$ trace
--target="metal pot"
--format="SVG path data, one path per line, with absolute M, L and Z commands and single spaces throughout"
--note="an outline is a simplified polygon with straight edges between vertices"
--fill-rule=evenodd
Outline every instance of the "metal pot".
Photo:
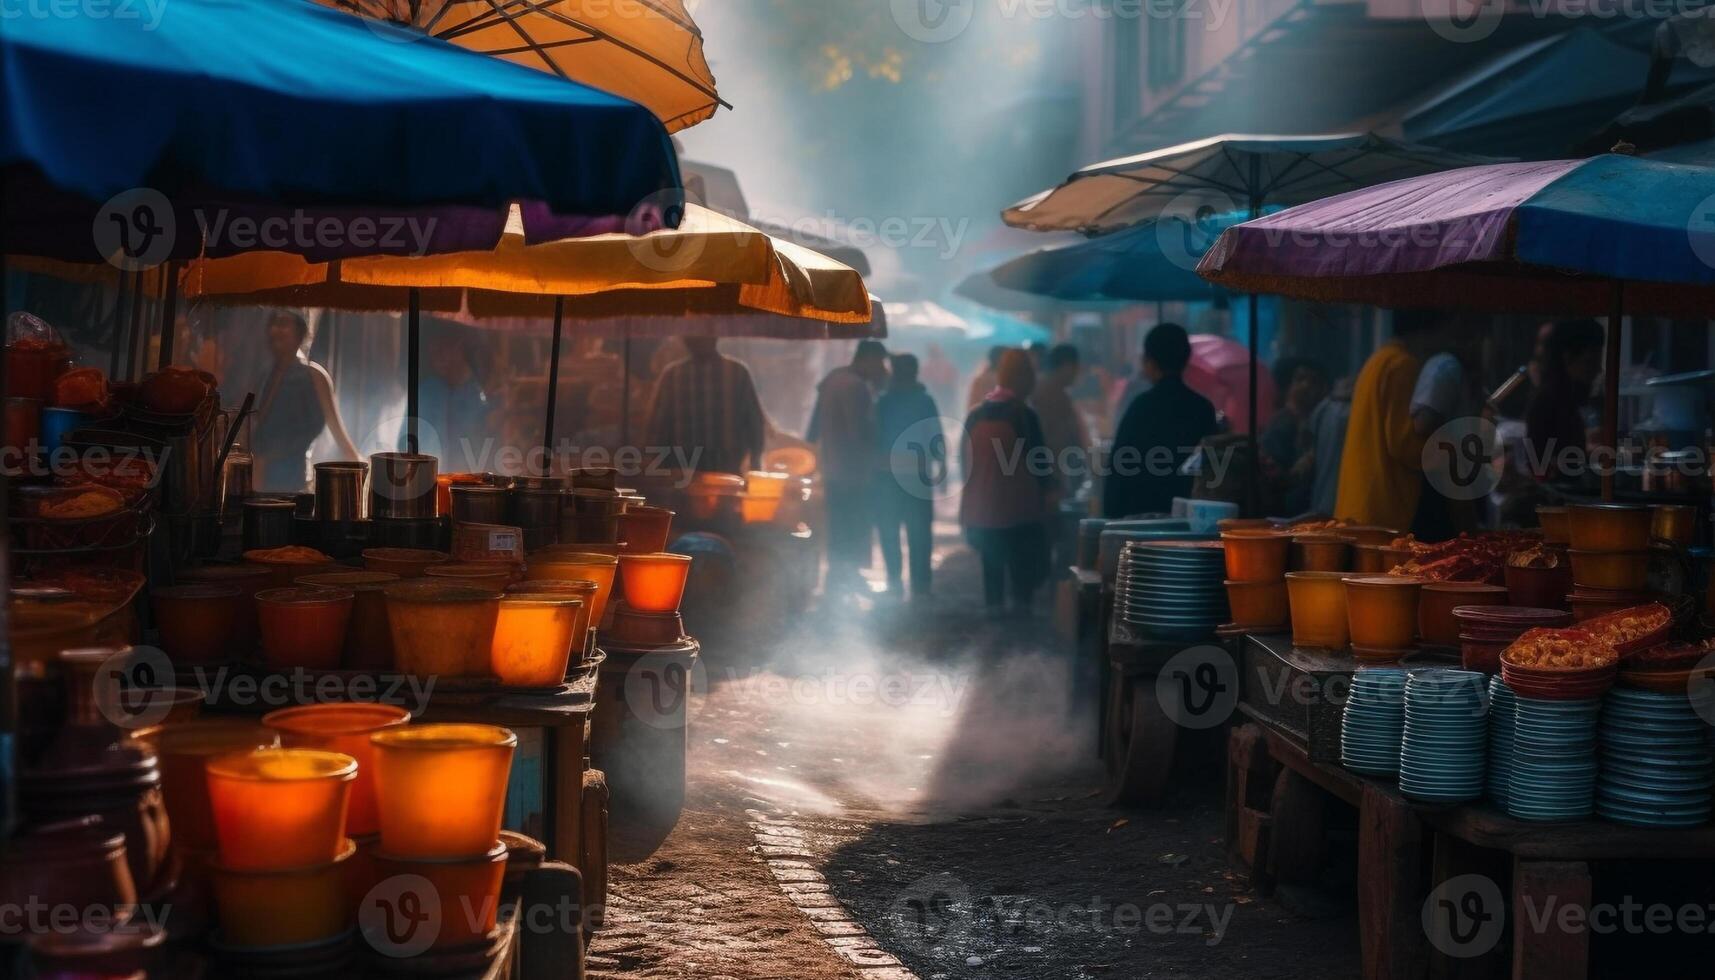
M 451 488 L 452 515 L 454 523 L 507 525 L 508 491 L 500 487 L 483 484 L 455 485 Z
M 370 456 L 369 516 L 373 518 L 396 519 L 431 519 L 437 516 L 436 509 L 438 462 L 434 456 L 406 453 L 377 453 Z
M 315 516 L 319 521 L 344 522 L 361 520 L 366 517 L 365 483 L 368 475 L 368 464 L 363 462 L 325 462 L 315 464 Z
M 292 543 L 296 505 L 292 500 L 269 497 L 251 497 L 243 500 L 242 547 L 244 551 L 282 547 Z

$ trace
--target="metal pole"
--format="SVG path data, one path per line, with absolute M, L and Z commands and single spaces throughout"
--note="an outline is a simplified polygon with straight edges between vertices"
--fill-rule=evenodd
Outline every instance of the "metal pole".
M 1251 516 L 1259 516 L 1263 507 L 1262 476 L 1264 470 L 1261 459 L 1258 404 L 1260 347 L 1259 299 L 1255 292 L 1248 294 L 1248 340 L 1249 358 L 1248 381 L 1248 438 L 1251 455 L 1251 474 L 1249 498 Z M 1260 157 L 1253 155 L 1250 164 L 1250 183 L 1252 196 L 1249 202 L 1249 220 L 1256 220 L 1260 215 L 1262 202 L 1258 189 L 1260 185 Z
M 408 293 L 407 332 L 407 451 L 414 454 L 419 452 L 420 374 L 420 294 L 418 288 L 411 288 Z
M 629 445 L 630 438 L 629 429 L 631 418 L 630 408 L 632 340 L 628 320 L 624 328 L 622 367 L 622 399 L 621 446 Z
M 1615 489 L 1614 472 L 1618 464 L 1619 377 L 1621 370 L 1621 339 L 1623 324 L 1623 283 L 1614 282 L 1613 305 L 1609 314 L 1605 356 L 1602 436 L 1603 444 L 1614 454 L 1610 466 L 1602 473 L 1602 493 L 1604 501 L 1613 501 Z
M 162 369 L 169 365 L 172 361 L 176 331 L 176 311 L 178 292 L 178 262 L 169 262 L 164 267 L 166 279 L 165 294 L 160 315 L 161 339 L 157 369 Z
M 145 274 L 139 270 L 134 273 L 134 299 L 130 313 L 125 349 L 124 380 L 135 380 L 138 361 L 138 347 L 142 330 L 146 296 L 144 292 Z
M 107 377 L 117 380 L 119 376 L 120 352 L 126 336 L 125 324 L 129 304 L 136 302 L 127 286 L 129 276 L 124 270 L 119 270 L 117 277 L 117 284 L 113 317 L 112 344 Z
M 540 475 L 547 476 L 552 473 L 554 431 L 557 407 L 557 389 L 559 377 L 563 328 L 564 298 L 556 296 L 555 300 L 552 338 L 548 379 L 548 385 L 543 445 L 543 470 Z

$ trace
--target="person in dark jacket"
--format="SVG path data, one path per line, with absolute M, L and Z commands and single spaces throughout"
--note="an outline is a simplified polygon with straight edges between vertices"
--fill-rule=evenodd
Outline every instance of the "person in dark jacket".
M 905 582 L 900 533 L 903 528 L 910 559 L 910 595 L 916 601 L 930 596 L 933 506 L 937 495 L 945 485 L 947 463 L 946 442 L 935 400 L 918 380 L 919 364 L 915 355 L 901 354 L 891 357 L 890 383 L 877 402 L 877 427 L 880 455 L 888 463 L 877 493 L 877 519 L 889 593 L 902 596 Z
M 1179 475 L 1183 465 L 1197 450 L 1202 441 L 1218 431 L 1215 410 L 1208 399 L 1191 390 L 1181 378 L 1192 352 L 1186 331 L 1177 324 L 1163 323 L 1152 329 L 1145 340 L 1142 368 L 1152 387 L 1132 400 L 1116 429 L 1104 491 L 1103 515 L 1112 518 L 1171 511 L 1173 497 L 1189 495 L 1191 477 Z
M 1005 352 L 996 368 L 997 386 L 967 417 L 961 449 L 966 482 L 961 499 L 960 518 L 968 540 L 980 557 L 985 604 L 992 609 L 1002 606 L 1009 598 L 1015 611 L 1029 611 L 1036 592 L 1047 576 L 1049 559 L 1046 520 L 1049 502 L 1058 485 L 1052 462 L 1042 463 L 1047 451 L 1038 415 L 1027 403 L 1036 379 L 1027 352 L 1015 349 Z
M 878 340 L 860 340 L 848 365 L 834 370 L 821 381 L 805 440 L 816 445 L 827 517 L 827 573 L 823 592 L 835 596 L 856 594 L 866 590 L 860 571 L 870 563 L 876 518 L 873 503 L 875 475 L 879 469 L 874 394 L 887 380 L 887 350 Z
M 1583 410 L 1588 401 L 1593 383 L 1600 373 L 1606 335 L 1602 325 L 1592 319 L 1556 321 L 1543 337 L 1537 363 L 1539 386 L 1531 398 L 1525 414 L 1530 454 L 1545 461 L 1545 470 L 1537 474 L 1539 479 L 1550 481 L 1566 479 L 1558 464 L 1562 454 L 1569 448 L 1580 453 L 1586 448 L 1587 434 Z

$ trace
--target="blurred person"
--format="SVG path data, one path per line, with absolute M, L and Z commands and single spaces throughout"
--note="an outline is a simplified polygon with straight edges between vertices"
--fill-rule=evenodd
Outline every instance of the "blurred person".
M 1588 436 L 1584 412 L 1592 387 L 1602 370 L 1607 331 L 1594 319 L 1576 319 L 1554 322 L 1541 334 L 1532 374 L 1537 383 L 1525 412 L 1527 454 L 1538 479 L 1551 481 L 1569 478 L 1560 466 L 1560 454 L 1570 447 L 1582 452 L 1586 447 Z
M 432 433 L 439 438 L 439 448 L 430 448 L 426 442 L 423 451 L 442 456 L 442 465 L 451 471 L 477 471 L 488 469 L 484 444 L 488 433 L 489 400 L 465 344 L 453 332 L 434 335 L 427 345 L 426 360 L 428 370 L 421 380 L 419 390 L 419 411 L 426 426 L 425 437 Z
M 1441 428 L 1457 420 L 1474 418 L 1484 413 L 1484 394 L 1479 385 L 1477 371 L 1480 365 L 1481 333 L 1467 329 L 1453 332 L 1442 350 L 1433 354 L 1425 361 L 1414 386 L 1411 401 L 1411 418 L 1417 434 L 1427 440 L 1434 439 Z M 1422 496 L 1418 514 L 1414 516 L 1414 530 L 1427 540 L 1444 540 L 1476 526 L 1476 509 L 1471 501 L 1451 500 L 1426 486 Z M 1451 470 L 1459 458 L 1459 449 L 1450 445 L 1445 451 L 1433 448 L 1427 453 L 1426 460 L 1434 460 L 1436 467 Z
M 345 428 L 335 400 L 331 377 L 323 367 L 309 360 L 305 352 L 311 335 L 306 319 L 299 314 L 285 310 L 273 312 L 266 325 L 266 338 L 274 362 L 259 392 L 250 432 L 257 491 L 300 492 L 309 484 L 309 448 L 325 429 L 330 431 L 343 459 L 358 460 L 358 452 Z
M 1308 359 L 1297 358 L 1278 362 L 1276 368 L 1281 369 L 1280 402 L 1261 435 L 1259 443 L 1267 472 L 1273 474 L 1280 491 L 1280 513 L 1288 515 L 1302 514 L 1310 509 L 1314 460 L 1313 437 L 1310 427 L 1310 415 L 1328 395 L 1329 384 L 1325 370 L 1317 363 Z
M 997 369 L 1001 358 L 1008 348 L 996 345 L 988 350 L 985 363 L 972 378 L 967 391 L 966 402 L 967 412 L 977 407 L 996 385 Z
M 955 404 L 960 370 L 947 355 L 939 343 L 930 342 L 921 365 L 919 378 L 938 403 Z
M 657 381 L 645 433 L 645 445 L 652 449 L 672 447 L 683 451 L 685 460 L 694 472 L 742 473 L 761 466 L 767 424 L 750 370 L 742 363 L 720 353 L 717 339 L 709 337 L 684 337 L 682 341 L 688 355 L 666 366 Z
M 1425 439 L 1412 418 L 1411 404 L 1423 361 L 1440 346 L 1445 326 L 1437 313 L 1401 312 L 1395 314 L 1394 335 L 1366 361 L 1356 380 L 1341 465 L 1334 517 L 1365 525 L 1374 525 L 1401 530 L 1413 529 L 1424 489 L 1423 454 Z
M 805 439 L 818 446 L 818 467 L 822 480 L 828 524 L 828 570 L 825 591 L 830 594 L 857 592 L 862 586 L 860 571 L 870 561 L 872 533 L 876 523 L 872 495 L 875 473 L 879 467 L 875 393 L 887 380 L 887 350 L 878 340 L 859 341 L 849 364 L 833 370 L 821 381 Z
M 1306 424 L 1311 442 L 1310 456 L 1311 490 L 1307 511 L 1319 515 L 1332 516 L 1336 508 L 1342 458 L 1351 411 L 1355 380 L 1348 376 L 1336 382 L 1330 392 L 1312 411 Z
M 1045 445 L 1053 455 L 1062 490 L 1070 494 L 1078 488 L 1086 471 L 1090 440 L 1082 414 L 1070 391 L 1080 372 L 1081 356 L 1074 344 L 1060 344 L 1048 351 L 1043 360 L 1045 367 L 1030 402 L 1040 418 Z
M 946 477 L 947 452 L 936 401 L 920 381 L 917 357 L 908 353 L 893 356 L 889 383 L 876 405 L 878 446 L 881 460 L 886 461 L 877 493 L 877 520 L 889 594 L 903 595 L 905 584 L 900 534 L 903 528 L 910 561 L 909 586 L 912 600 L 927 599 L 931 593 L 932 565 L 932 527 L 935 496 Z
M 1045 343 L 1040 341 L 1034 341 L 1027 344 L 1025 349 L 1030 359 L 1032 367 L 1039 379 L 1045 371 L 1044 362 L 1050 347 Z
M 1110 472 L 1105 480 L 1103 514 L 1113 519 L 1138 514 L 1171 512 L 1173 497 L 1188 495 L 1192 479 L 1180 472 L 1186 461 L 1197 452 L 1203 440 L 1219 431 L 1212 402 L 1188 388 L 1181 377 L 1192 352 L 1185 328 L 1173 323 L 1163 323 L 1152 329 L 1145 339 L 1141 370 L 1151 386 L 1132 401 L 1117 426 L 1110 455 Z
M 960 520 L 969 542 L 980 558 L 985 606 L 993 610 L 1010 602 L 1014 611 L 1027 612 L 1049 571 L 1048 535 L 1045 521 L 1056 484 L 1051 470 L 1038 470 L 1028 464 L 1034 454 L 1039 455 L 1044 446 L 1041 422 L 1027 401 L 1036 383 L 1028 352 L 1008 349 L 1000 359 L 996 371 L 997 385 L 967 417 L 961 447 L 961 461 L 966 480 L 960 503 Z

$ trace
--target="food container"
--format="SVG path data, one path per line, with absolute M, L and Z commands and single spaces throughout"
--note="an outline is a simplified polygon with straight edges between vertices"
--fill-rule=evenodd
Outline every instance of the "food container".
M 591 619 L 594 596 L 598 589 L 596 582 L 585 580 L 528 580 L 507 586 L 507 596 L 545 596 L 564 599 L 575 599 L 579 600 L 573 632 L 573 652 L 575 658 L 581 660 L 582 642 L 592 624 Z
M 431 578 L 397 583 L 384 590 L 397 669 L 421 677 L 486 677 L 491 667 L 491 649 L 500 603 L 500 592 Z
M 1291 619 L 1287 585 L 1283 577 L 1281 581 L 1259 582 L 1246 582 L 1229 580 L 1225 582 L 1234 625 L 1254 629 L 1274 628 L 1287 625 Z
M 138 894 L 127 858 L 125 835 L 94 815 L 42 825 L 21 831 L 0 854 L 0 902 L 17 915 L 33 903 L 48 908 L 63 907 L 81 910 L 103 909 L 119 913 L 136 903 Z M 18 929 L 23 923 L 13 923 L 8 929 Z
M 314 549 L 289 545 L 283 547 L 245 551 L 242 560 L 255 566 L 268 569 L 273 574 L 273 584 L 277 587 L 291 586 L 299 577 L 320 572 L 332 571 L 335 563 L 333 558 Z
M 1574 549 L 1570 552 L 1572 577 L 1575 585 L 1595 588 L 1631 591 L 1642 590 L 1647 582 L 1650 556 L 1649 550 L 1627 551 L 1586 551 Z
M 1571 540 L 1570 514 L 1568 508 L 1559 506 L 1537 506 L 1536 512 L 1543 534 L 1543 540 L 1545 544 L 1566 546 Z
M 616 468 L 591 466 L 574 469 L 571 475 L 574 489 L 616 490 L 618 472 Z
M 274 578 L 272 570 L 261 566 L 245 564 L 211 564 L 186 569 L 176 576 L 180 582 L 187 585 L 201 584 L 238 587 L 249 601 L 239 604 L 240 615 L 232 641 L 233 651 L 248 651 L 255 650 L 259 636 L 259 624 L 254 599 L 255 594 L 273 586 Z
M 400 577 L 392 573 L 368 571 L 354 571 L 313 575 L 300 578 L 297 584 L 304 587 L 341 589 L 353 592 L 355 597 L 343 644 L 341 667 L 350 670 L 387 670 L 393 667 L 393 651 L 391 633 L 387 618 L 384 591 L 385 586 L 400 581 Z
M 351 839 L 342 839 L 333 859 L 304 867 L 274 870 L 233 868 L 220 863 L 213 870 L 213 885 L 223 941 L 229 945 L 252 949 L 295 947 L 327 941 L 350 931 L 356 922 L 358 902 L 363 893 L 356 890 L 352 875 L 357 847 Z
M 1552 568 L 1530 567 L 1508 565 L 1504 570 L 1506 585 L 1509 595 L 1508 604 L 1515 606 L 1547 608 L 1566 608 L 1567 596 L 1573 587 L 1572 569 L 1570 563 L 1563 560 L 1563 564 Z
M 664 553 L 642 555 L 623 555 L 618 558 L 619 575 L 622 583 L 625 603 L 632 608 L 647 612 L 678 612 L 683 596 L 692 562 L 691 556 Z
M 1504 683 L 1521 697 L 1545 700 L 1595 700 L 1601 698 L 1613 685 L 1618 673 L 1618 663 L 1602 667 L 1560 670 L 1523 667 L 1512 659 L 1512 654 L 1502 654 L 1500 672 Z
M 610 634 L 613 640 L 620 645 L 631 647 L 657 647 L 678 644 L 685 639 L 682 616 L 678 613 L 655 613 L 632 609 L 622 603 L 615 604 Z
M 1344 572 L 1350 568 L 1352 545 L 1348 539 L 1329 534 L 1296 535 L 1291 539 L 1292 567 L 1298 571 Z
M 523 528 L 502 525 L 455 522 L 452 527 L 451 549 L 454 562 L 475 564 L 503 562 L 522 562 L 525 553 Z
M 1349 639 L 1349 628 L 1344 581 L 1349 573 L 1322 571 L 1295 571 L 1286 574 L 1294 645 L 1338 650 L 1345 648 Z
M 641 554 L 665 551 L 668 545 L 674 512 L 665 508 L 648 506 L 631 506 L 619 517 L 619 536 L 624 543 L 622 553 Z
M 1345 579 L 1350 640 L 1355 650 L 1374 651 L 1402 651 L 1411 648 L 1418 626 L 1418 600 L 1423 580 L 1400 576 L 1383 575 L 1366 577 L 1354 576 Z
M 1671 608 L 1664 604 L 1645 601 L 1580 623 L 1580 628 L 1596 636 L 1605 636 L 1610 624 L 1625 618 L 1631 618 L 1647 620 L 1648 631 L 1631 639 L 1609 638 L 1617 653 L 1626 656 L 1658 645 L 1667 641 L 1674 627 L 1674 618 Z
M 598 626 L 602 623 L 609 596 L 613 590 L 619 559 L 612 555 L 556 549 L 549 549 L 530 556 L 527 560 L 525 577 L 529 579 L 550 580 L 585 580 L 594 582 L 598 585 L 591 604 L 591 624 Z
M 425 577 L 434 580 L 452 581 L 458 584 L 500 592 L 516 578 L 516 566 L 509 563 L 497 562 L 479 563 L 475 562 L 463 563 L 432 564 L 425 571 Z
M 1385 574 L 1397 563 L 1390 560 L 1389 550 L 1388 546 L 1367 544 L 1354 544 L 1352 552 L 1352 568 L 1354 572 L 1366 574 Z
M 772 523 L 776 518 L 782 501 L 779 497 L 767 498 L 745 494 L 740 497 L 740 515 L 746 524 L 763 524 Z
M 1581 625 L 1591 619 L 1650 602 L 1655 597 L 1649 593 L 1605 590 L 1596 591 L 1580 588 L 1566 595 L 1566 601 L 1571 606 L 1573 621 Z
M 1670 544 L 1676 547 L 1685 548 L 1694 545 L 1696 526 L 1696 508 L 1688 505 L 1652 505 L 1651 510 L 1652 519 L 1651 536 L 1653 540 Z
M 1453 612 L 1456 607 L 1499 606 L 1508 604 L 1509 591 L 1506 587 L 1477 583 L 1425 582 L 1418 595 L 1418 633 L 1423 644 L 1447 648 L 1459 647 L 1460 625 Z
M 428 949 L 435 950 L 465 946 L 481 941 L 495 929 L 503 882 L 506 874 L 508 849 L 504 843 L 497 843 L 485 853 L 455 858 L 414 858 L 391 855 L 384 850 L 375 855 L 376 870 L 382 878 L 402 883 L 401 902 L 416 901 L 420 907 L 441 909 L 440 927 Z M 411 889 L 422 889 L 421 893 L 413 895 Z
M 156 589 L 149 595 L 162 646 L 174 665 L 208 664 L 230 659 L 236 654 L 248 654 L 252 648 L 239 646 L 255 615 L 252 596 L 236 586 L 190 584 Z
M 377 733 L 371 738 L 375 748 L 382 853 L 403 858 L 459 858 L 489 853 L 498 840 L 511 764 L 517 741 L 515 733 L 501 727 L 464 724 L 437 724 L 400 727 Z
M 365 569 L 369 571 L 390 573 L 402 579 L 422 577 L 430 566 L 451 562 L 451 556 L 445 552 L 421 549 L 403 548 L 371 548 L 361 552 Z
M 546 687 L 562 685 L 574 648 L 580 649 L 585 636 L 577 631 L 578 620 L 583 619 L 581 598 L 510 594 L 501 599 L 492 644 L 490 670 L 505 686 Z
M 1288 534 L 1265 529 L 1241 528 L 1221 532 L 1220 536 L 1224 546 L 1227 579 L 1232 582 L 1249 583 L 1281 583 L 1287 570 L 1288 554 L 1294 539 Z
M 368 464 L 360 461 L 335 461 L 314 464 L 315 519 L 326 522 L 353 522 L 366 519 L 368 502 L 365 485 L 368 473 Z
M 260 625 L 262 660 L 269 669 L 282 671 L 297 668 L 312 670 L 332 670 L 340 667 L 356 595 L 352 590 L 315 587 L 291 587 L 265 590 L 257 594 L 256 602 Z
M 406 453 L 378 453 L 370 456 L 369 516 L 373 519 L 427 519 L 437 516 L 437 480 L 438 462 L 434 456 Z
M 1646 551 L 1649 546 L 1652 518 L 1649 508 L 1639 505 L 1617 504 L 1580 504 L 1569 507 L 1570 545 L 1574 552 L 1614 551 L 1631 552 Z
M 211 758 L 207 763 L 208 787 L 222 867 L 232 870 L 280 870 L 318 866 L 336 860 L 345 846 L 345 827 L 351 786 L 357 776 L 357 760 L 342 753 L 315 750 L 277 748 Z
M 161 788 L 174 844 L 194 850 L 211 850 L 217 846 L 213 813 L 209 798 L 206 764 L 210 758 L 278 746 L 277 734 L 264 726 L 249 722 L 218 720 L 194 720 L 139 729 L 129 736 L 132 740 L 151 749 L 157 756 Z
M 1378 526 L 1356 525 L 1330 528 L 1327 533 L 1350 540 L 1354 545 L 1389 546 L 1402 535 L 1399 531 Z
M 362 837 L 382 829 L 375 807 L 375 751 L 368 738 L 377 732 L 404 724 L 412 720 L 410 711 L 388 704 L 309 704 L 274 711 L 262 716 L 262 723 L 280 734 L 280 744 L 290 749 L 316 749 L 350 756 L 357 761 L 357 778 L 352 781 L 350 802 L 345 821 L 346 833 L 354 837 Z

